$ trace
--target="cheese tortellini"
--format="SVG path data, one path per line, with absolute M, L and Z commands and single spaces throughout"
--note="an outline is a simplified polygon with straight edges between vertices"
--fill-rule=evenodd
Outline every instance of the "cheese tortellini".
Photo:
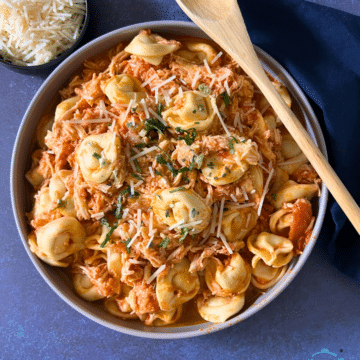
M 85 274 L 76 273 L 73 275 L 73 279 L 74 287 L 78 295 L 79 295 L 83 298 L 88 301 L 95 301 L 104 298 L 104 296 L 99 293 L 94 286 L 91 281 L 89 277 Z
M 131 100 L 138 102 L 142 99 L 146 97 L 146 93 L 145 89 L 141 87 L 141 82 L 136 78 L 130 75 L 124 74 L 120 75 L 116 75 L 108 80 L 101 84 L 102 89 L 110 101 L 113 103 L 129 104 Z
M 200 282 L 197 274 L 189 272 L 190 263 L 188 259 L 184 258 L 180 262 L 176 264 L 171 268 L 164 271 L 158 275 L 156 285 L 156 294 L 161 310 L 169 311 L 174 309 L 193 298 L 198 292 L 200 288 Z
M 318 193 L 318 186 L 315 184 L 299 184 L 294 181 L 289 180 L 280 188 L 272 198 L 271 203 L 276 209 L 281 209 L 283 202 L 289 203 L 293 202 L 298 199 L 303 198 L 310 200 Z
M 233 142 L 234 154 L 225 155 L 226 157 L 216 154 L 205 157 L 201 170 L 207 182 L 214 186 L 230 184 L 240 179 L 249 168 L 250 165 L 256 165 L 259 160 L 259 153 L 257 149 L 256 144 L 248 140 L 244 143 L 238 142 L 239 143 Z
M 204 320 L 214 323 L 221 323 L 226 321 L 227 319 L 236 314 L 242 309 L 245 303 L 245 297 L 243 293 L 239 295 L 231 296 L 228 297 L 212 296 L 205 298 L 202 296 L 197 299 L 197 306 L 199 313 Z
M 253 235 L 248 238 L 247 243 L 249 250 L 255 255 L 252 259 L 252 266 L 255 268 L 258 261 L 262 259 L 266 265 L 274 267 L 281 267 L 289 263 L 293 257 L 293 244 L 289 239 L 279 236 L 265 232 L 263 232 L 258 235 Z
M 249 285 L 251 277 L 251 272 L 247 265 L 239 253 L 233 253 L 226 261 L 224 265 L 218 258 L 210 258 L 208 264 L 205 269 L 205 280 L 208 287 L 213 295 L 223 296 L 225 297 L 234 294 L 240 294 L 246 291 Z
M 256 211 L 251 208 L 245 208 L 241 209 L 237 209 L 226 211 L 223 216 L 222 223 L 222 229 L 227 241 L 231 242 L 243 240 L 249 232 L 256 224 L 258 217 Z
M 271 287 L 277 283 L 284 275 L 287 269 L 287 265 L 277 268 L 270 266 L 266 265 L 263 260 L 258 260 L 252 272 L 251 282 L 257 289 L 265 290 Z
M 190 63 L 197 64 L 203 64 L 205 59 L 209 65 L 213 61 L 217 54 L 217 51 L 210 45 L 205 43 L 197 42 L 187 42 L 183 45 L 185 45 L 185 49 L 178 50 L 175 54 Z
M 196 223 L 190 227 L 192 228 L 191 234 L 199 233 L 207 227 L 210 221 L 211 211 L 210 207 L 206 205 L 203 199 L 192 189 L 171 188 L 157 191 L 152 201 L 151 205 L 155 214 L 166 224 L 169 226 L 182 222 L 181 224 Z
M 140 57 L 145 61 L 153 65 L 159 65 L 165 55 L 169 54 L 179 49 L 180 45 L 177 41 L 169 41 L 160 36 L 156 34 L 152 34 L 148 31 L 143 31 L 135 37 L 125 49 L 126 52 L 136 55 Z
M 121 145 L 119 137 L 114 138 L 112 133 L 108 132 L 103 134 L 89 136 L 84 139 L 76 151 L 76 158 L 83 176 L 85 180 L 97 183 L 102 183 L 110 179 L 114 179 L 116 183 L 120 185 L 123 183 L 125 175 L 123 167 L 124 157 L 121 153 Z
M 56 261 L 60 261 L 68 256 L 73 254 L 85 248 L 85 243 L 86 233 L 79 221 L 72 217 L 63 217 L 52 221 L 42 227 L 36 231 L 36 235 L 37 245 L 40 251 L 48 258 Z
M 79 96 L 75 96 L 62 101 L 61 103 L 57 105 L 55 112 L 55 121 L 62 117 L 65 113 L 76 105 L 81 99 L 81 97 Z
M 175 128 L 179 127 L 183 130 L 187 130 L 194 127 L 198 131 L 203 131 L 211 126 L 215 117 L 215 99 L 210 96 L 204 96 L 204 94 L 198 91 L 187 91 L 182 94 L 177 95 L 171 102 L 169 105 L 169 109 L 163 112 L 163 118 L 171 127 Z

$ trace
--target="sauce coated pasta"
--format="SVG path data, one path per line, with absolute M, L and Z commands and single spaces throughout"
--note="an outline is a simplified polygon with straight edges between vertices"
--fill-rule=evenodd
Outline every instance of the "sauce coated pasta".
M 44 115 L 38 126 L 38 149 L 32 154 L 32 165 L 26 176 L 34 190 L 32 211 L 27 214 L 31 228 L 29 243 L 32 252 L 51 266 L 68 267 L 73 275 L 74 291 L 87 301 L 101 301 L 108 312 L 123 319 L 139 320 L 147 325 L 164 326 L 180 321 L 191 305 L 204 320 L 216 323 L 225 321 L 242 310 L 254 291 L 263 292 L 278 282 L 286 272 L 289 262 L 303 251 L 310 238 L 314 219 L 311 200 L 319 194 L 319 178 L 262 94 L 234 61 L 209 42 L 189 37 L 171 41 L 145 29 L 126 46 L 121 44 L 107 53 L 86 61 L 82 70 L 60 93 L 62 100 L 52 113 Z M 279 81 L 271 80 L 290 108 L 293 102 L 287 90 Z

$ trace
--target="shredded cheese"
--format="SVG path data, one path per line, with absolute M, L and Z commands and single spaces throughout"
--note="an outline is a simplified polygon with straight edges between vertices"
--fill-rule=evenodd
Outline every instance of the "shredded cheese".
M 23 0 L 1 0 L 0 5 L 0 55 L 6 60 L 18 65 L 24 65 L 29 66 L 40 65 L 48 62 L 69 48 L 74 44 L 80 33 L 83 22 L 86 9 L 86 5 L 84 0 L 61 0 L 53 1 L 51 6 L 45 1 Z
M 184 220 L 183 220 L 179 221 L 179 222 L 174 224 L 168 228 L 168 230 L 172 230 L 177 227 L 183 224 L 184 222 Z
M 220 205 L 219 218 L 217 232 L 217 237 L 219 237 L 221 230 L 221 226 L 223 215 L 223 211 L 225 202 L 225 198 L 222 198 L 221 201 Z
M 231 255 L 233 252 L 228 243 L 224 234 L 220 233 L 218 236 L 222 241 L 229 253 Z
M 91 218 L 95 218 L 95 220 L 98 220 L 104 217 L 105 216 L 104 212 L 98 212 L 100 213 L 91 214 Z
M 150 167 L 149 165 L 149 171 L 152 178 L 156 177 L 155 176 L 154 172 L 151 165 Z
M 211 234 L 215 233 L 216 224 L 216 220 L 217 216 L 218 208 L 217 204 L 215 202 L 212 214 L 212 219 L 210 228 L 210 232 Z
M 160 266 L 149 278 L 146 282 L 148 284 L 149 284 L 163 271 L 166 267 L 166 265 L 164 264 Z
M 255 204 L 253 201 L 252 203 L 240 204 L 236 203 L 230 204 L 228 205 L 231 205 L 231 209 L 239 209 L 243 208 L 250 207 L 254 206 Z
M 130 182 L 130 191 L 131 195 L 134 195 L 134 183 L 132 179 Z
M 234 200 L 234 202 L 237 202 L 237 199 L 235 195 L 233 194 L 232 194 L 229 196 L 233 199 L 231 200 Z
M 157 74 L 155 74 L 152 76 L 147 80 L 140 85 L 141 87 L 145 87 L 147 85 L 153 80 L 156 78 Z
M 195 74 L 191 85 L 192 89 L 194 89 L 196 85 L 198 78 L 199 80 L 200 74 L 200 70 L 197 70 Z
M 272 168 L 270 173 L 267 179 L 260 201 L 257 214 L 260 216 L 263 204 L 266 194 L 268 191 L 270 182 L 272 177 L 274 173 L 274 169 Z
M 206 69 L 209 74 L 211 75 L 212 73 L 208 63 L 206 59 L 203 60 L 203 61 Z
M 230 90 L 227 79 L 224 83 L 225 88 L 228 95 L 230 96 L 231 95 Z
M 147 154 L 148 153 L 149 153 L 158 149 L 156 146 L 153 146 L 149 148 L 144 150 L 141 152 L 131 157 L 130 160 L 134 160 Z
M 199 220 L 192 222 L 183 224 L 178 226 L 179 229 L 187 227 L 192 227 L 199 224 L 203 222 L 203 220 Z
M 220 51 L 211 62 L 211 64 L 213 64 L 224 54 L 222 53 L 224 52 Z
M 153 88 L 152 91 L 156 91 L 156 89 L 158 89 L 163 86 L 174 80 L 177 77 L 174 75 L 172 76 L 166 80 L 162 82 Z
M 148 109 L 146 103 L 144 99 L 140 99 L 142 100 L 140 102 L 144 110 L 146 118 L 147 120 L 150 117 Z
M 246 201 L 249 200 L 246 190 L 244 186 L 241 186 L 241 190 Z
M 133 104 L 133 99 L 131 99 L 129 103 L 126 111 L 123 116 L 122 121 L 124 123 L 130 111 Z
M 223 127 L 226 133 L 230 138 L 231 134 L 227 128 L 222 118 L 218 108 L 215 102 L 214 103 L 214 109 L 219 119 L 221 124 Z

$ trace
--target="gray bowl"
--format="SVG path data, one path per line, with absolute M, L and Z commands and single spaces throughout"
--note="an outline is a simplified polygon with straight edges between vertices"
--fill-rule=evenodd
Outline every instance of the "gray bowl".
M 285 289 L 304 265 L 314 246 L 322 225 L 325 213 L 328 193 L 326 187 L 322 184 L 322 191 L 315 210 L 317 216 L 312 236 L 302 255 L 294 259 L 290 264 L 289 269 L 281 281 L 256 300 L 254 304 L 240 314 L 221 324 L 204 323 L 196 325 L 172 327 L 147 327 L 139 322 L 122 320 L 107 313 L 101 306 L 85 301 L 74 293 L 67 272 L 62 269 L 49 266 L 37 258 L 29 249 L 27 238 L 29 230 L 25 214 L 29 210 L 29 198 L 25 176 L 26 171 L 30 168 L 30 155 L 33 151 L 33 140 L 36 126 L 45 107 L 56 95 L 59 89 L 66 85 L 74 72 L 81 67 L 84 60 L 113 46 L 122 41 L 130 40 L 142 29 L 148 29 L 166 35 L 185 35 L 208 38 L 196 25 L 188 22 L 168 21 L 159 21 L 138 24 L 113 31 L 96 39 L 79 49 L 56 68 L 43 84 L 28 107 L 18 132 L 12 156 L 11 173 L 11 194 L 13 211 L 20 236 L 26 250 L 34 265 L 47 283 L 62 299 L 75 309 L 87 317 L 109 328 L 126 334 L 155 339 L 168 339 L 192 337 L 203 335 L 227 328 L 244 320 L 263 308 Z M 257 53 L 263 65 L 270 74 L 284 83 L 291 93 L 294 100 L 294 109 L 298 116 L 303 119 L 312 138 L 325 156 L 327 156 L 324 140 L 319 124 L 312 109 L 303 92 L 286 70 L 265 52 L 256 47 Z

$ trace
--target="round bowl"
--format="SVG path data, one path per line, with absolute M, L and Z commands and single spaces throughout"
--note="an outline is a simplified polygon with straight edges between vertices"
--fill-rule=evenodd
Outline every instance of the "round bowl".
M 164 35 L 185 35 L 208 38 L 197 26 L 189 22 L 167 21 L 159 21 L 138 24 L 113 31 L 96 39 L 79 49 L 62 63 L 46 80 L 36 94 L 25 114 L 18 132 L 13 152 L 11 170 L 11 194 L 13 210 L 19 233 L 28 254 L 38 271 L 51 288 L 65 301 L 75 309 L 87 317 L 109 328 L 126 334 L 155 339 L 168 339 L 193 337 L 210 333 L 229 327 L 246 319 L 266 306 L 287 287 L 303 266 L 314 246 L 322 225 L 325 213 L 327 201 L 327 189 L 323 184 L 321 194 L 315 207 L 316 219 L 311 239 L 303 253 L 292 261 L 286 274 L 276 285 L 256 300 L 254 304 L 238 315 L 221 324 L 205 323 L 188 326 L 162 327 L 148 327 L 139 322 L 123 320 L 109 314 L 102 308 L 80 298 L 72 291 L 70 279 L 63 269 L 52 267 L 44 263 L 34 254 L 30 251 L 27 241 L 28 228 L 25 212 L 29 210 L 29 197 L 26 191 L 25 173 L 30 167 L 30 158 L 33 134 L 44 108 L 56 94 L 58 90 L 68 82 L 72 75 L 82 64 L 84 60 L 113 46 L 120 42 L 131 40 L 142 29 L 148 29 Z M 283 82 L 292 95 L 296 112 L 304 121 L 310 135 L 326 157 L 326 150 L 323 136 L 318 122 L 312 109 L 303 92 L 283 67 L 263 51 L 256 47 L 257 54 L 266 70 L 274 77 Z
M 85 0 L 86 9 L 80 33 L 74 44 L 69 48 L 63 52 L 53 59 L 43 64 L 31 66 L 21 65 L 14 64 L 6 60 L 0 55 L 0 63 L 14 71 L 21 73 L 27 73 L 31 74 L 39 72 L 39 71 L 52 69 L 58 64 L 69 56 L 77 47 L 84 36 L 88 25 L 89 20 L 89 16 L 88 5 L 87 0 Z

